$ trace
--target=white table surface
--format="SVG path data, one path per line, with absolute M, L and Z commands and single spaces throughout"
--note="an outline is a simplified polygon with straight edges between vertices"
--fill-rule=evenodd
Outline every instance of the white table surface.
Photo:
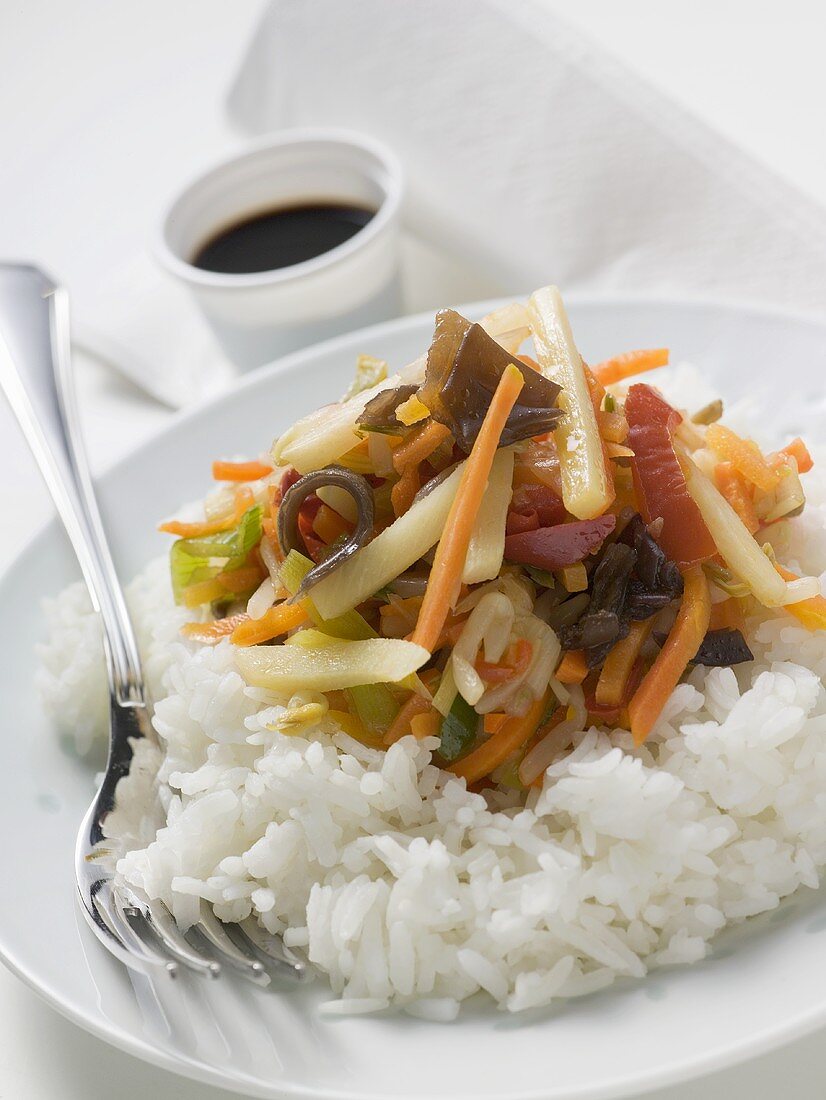
M 0 258 L 33 258 L 81 285 L 95 265 L 96 242 L 105 237 L 126 249 L 139 247 L 165 197 L 190 169 L 234 141 L 220 111 L 221 97 L 263 0 L 169 0 L 57 2 L 53 0 L 5 0 L 0 7 L 0 156 Z M 826 202 L 826 132 L 821 119 L 826 83 L 822 52 L 826 21 L 820 0 L 787 0 L 781 7 L 748 0 L 697 0 L 686 10 L 654 0 L 592 0 L 586 5 L 547 0 L 555 9 L 616 52 L 641 73 L 811 195 Z M 220 1100 L 231 1095 L 175 1078 L 116 1052 L 59 1017 L 0 967 L 0 1100 L 137 1100 L 144 1097 Z M 826 1036 L 820 1033 L 739 1067 L 655 1094 L 658 1100 L 768 1100 L 782 1094 L 797 1100 L 821 1098 L 826 1070 Z M 100 471 L 170 419 L 170 413 L 97 362 L 79 357 L 80 392 L 93 466 Z M 0 515 L 4 516 L 0 569 L 7 565 L 32 529 L 50 513 L 49 503 L 8 411 L 0 406 Z M 491 291 L 454 258 L 430 255 L 408 241 L 404 258 L 410 308 L 426 308 L 442 300 L 480 297 Z M 163 110 L 155 110 L 158 86 L 164 87 Z M 12 901 L 4 890 L 0 905 Z

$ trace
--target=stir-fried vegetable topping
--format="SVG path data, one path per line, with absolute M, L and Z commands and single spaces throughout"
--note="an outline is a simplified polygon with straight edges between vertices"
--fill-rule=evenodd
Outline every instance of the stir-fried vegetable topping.
M 170 520 L 161 528 L 177 537 L 170 556 L 174 598 L 199 613 L 181 632 L 192 645 L 233 646 L 238 670 L 250 685 L 279 693 L 322 692 L 275 727 L 281 731 L 340 729 L 377 750 L 410 736 L 428 741 L 437 762 L 472 784 L 526 789 L 594 723 L 630 730 L 639 745 L 653 731 L 676 684 L 693 666 L 730 667 L 753 659 L 748 640 L 758 603 L 775 615 L 792 615 L 809 630 L 826 629 L 826 601 L 815 578 L 798 576 L 777 561 L 768 537 L 802 511 L 811 455 L 800 438 L 769 454 L 722 423 L 721 401 L 692 412 L 676 409 L 650 384 L 625 381 L 668 362 L 667 349 L 622 353 L 589 369 L 579 355 L 558 290 L 546 286 L 525 305 L 505 306 L 475 324 L 450 309 L 439 312 L 429 353 L 390 377 L 386 362 L 362 356 L 346 398 L 299 421 L 273 446 L 274 467 L 263 461 L 215 461 L 216 491 L 207 498 L 203 520 Z M 534 359 L 522 350 L 532 336 Z

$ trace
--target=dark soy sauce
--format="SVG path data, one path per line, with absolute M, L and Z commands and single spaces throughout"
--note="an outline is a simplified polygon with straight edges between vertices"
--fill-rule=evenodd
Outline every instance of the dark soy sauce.
M 211 272 L 233 274 L 246 274 L 269 271 L 286 267 L 309 260 L 325 253 L 349 240 L 373 218 L 375 211 L 349 204 L 317 202 L 275 209 L 251 216 L 219 232 L 199 248 L 192 261 L 194 266 Z

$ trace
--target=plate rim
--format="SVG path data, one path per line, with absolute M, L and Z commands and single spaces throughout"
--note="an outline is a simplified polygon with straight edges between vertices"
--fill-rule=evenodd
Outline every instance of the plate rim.
M 242 1091 L 241 1095 L 284 1100 L 365 1100 L 362 1092 L 296 1084 L 283 1088 L 276 1082 L 259 1087 L 255 1081 L 244 1081 L 216 1066 L 211 1066 L 168 1052 L 102 1018 L 98 1019 L 66 1001 L 50 982 L 44 985 L 0 938 L 0 963 L 63 1018 L 124 1053 L 169 1072 L 219 1088 Z M 821 1006 L 797 1013 L 732 1044 L 724 1044 L 696 1057 L 689 1057 L 665 1067 L 598 1085 L 585 1085 L 569 1088 L 564 1100 L 612 1100 L 701 1078 L 777 1049 L 826 1025 L 826 993 Z M 434 310 L 426 310 L 343 333 L 279 358 L 238 377 L 229 389 L 208 397 L 173 415 L 170 420 L 96 475 L 95 483 L 118 478 L 124 467 L 139 461 L 157 442 L 215 409 L 228 395 L 235 396 L 285 374 L 305 360 L 330 353 L 357 340 L 369 341 L 413 330 L 432 320 Z M 566 304 L 581 308 L 597 307 L 707 310 L 790 323 L 820 331 L 826 338 L 826 320 L 813 313 L 729 298 L 718 299 L 703 295 L 600 292 L 566 294 Z M 11 562 L 0 573 L 0 586 L 5 585 L 17 570 L 33 544 L 58 522 L 53 515 L 37 526 L 23 542 Z M 458 305 L 457 309 L 473 318 L 512 301 L 526 300 L 528 293 L 498 296 Z M 488 1096 L 487 1100 L 544 1100 L 545 1093 L 534 1091 L 511 1091 Z M 451 1096 L 433 1093 L 429 1100 L 452 1100 Z M 401 1093 L 398 1100 L 413 1100 Z

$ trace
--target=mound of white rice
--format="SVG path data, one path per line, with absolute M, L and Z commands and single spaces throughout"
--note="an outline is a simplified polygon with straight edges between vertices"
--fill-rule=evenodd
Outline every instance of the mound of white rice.
M 771 909 L 800 886 L 816 887 L 826 852 L 826 634 L 811 634 L 783 612 L 749 624 L 755 662 L 731 669 L 696 669 L 676 691 L 648 744 L 636 751 L 628 734 L 584 730 L 574 751 L 553 765 L 523 806 L 515 796 L 474 794 L 430 762 L 436 742 L 405 738 L 385 753 L 366 748 L 322 720 L 294 736 L 277 731 L 292 701 L 246 686 L 235 670 L 229 642 L 210 648 L 188 644 L 177 633 L 186 613 L 173 606 L 164 562 L 153 564 L 129 590 L 157 703 L 155 723 L 168 751 L 160 774 L 169 788 L 168 822 L 152 843 L 123 857 L 118 870 L 128 881 L 165 900 L 184 925 L 195 918 L 200 897 L 209 900 L 222 920 L 240 920 L 254 912 L 266 928 L 305 950 L 339 997 L 327 1006 L 334 1011 L 372 1011 L 394 1004 L 434 1019 L 453 1019 L 461 1001 L 481 989 L 512 1012 L 602 988 L 621 975 L 643 976 L 650 967 L 701 960 L 713 936 L 728 923 Z M 47 706 L 62 726 L 78 731 L 81 748 L 105 729 L 105 693 L 94 620 L 79 585 L 50 605 L 52 637 L 43 654 L 42 685 Z M 812 498 L 826 495 L 809 474 L 809 504 L 802 518 L 776 528 L 784 561 L 818 573 L 826 558 L 826 507 Z

